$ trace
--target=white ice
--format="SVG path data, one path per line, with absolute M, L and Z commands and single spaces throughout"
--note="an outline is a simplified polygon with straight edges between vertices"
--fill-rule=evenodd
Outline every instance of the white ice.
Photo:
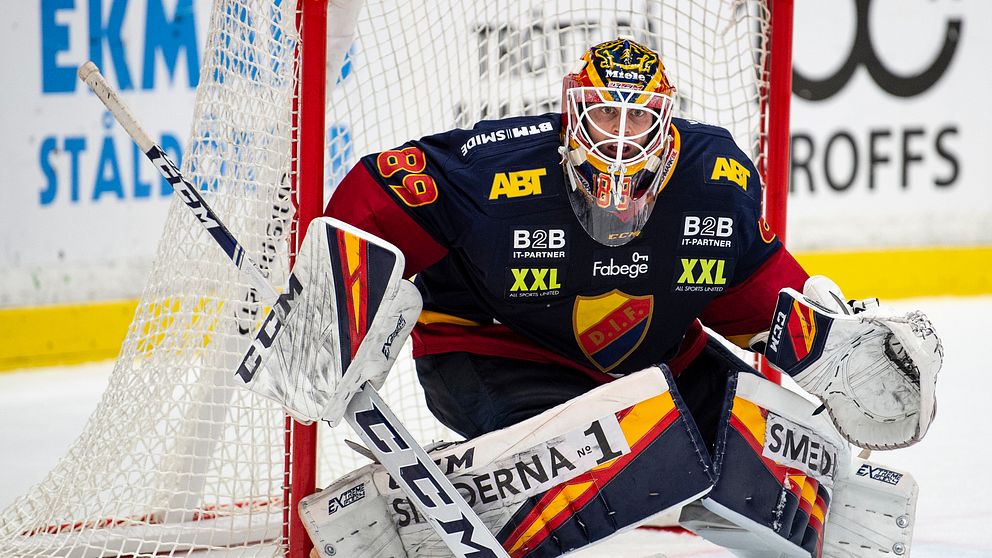
M 946 357 L 938 386 L 938 415 L 926 439 L 915 447 L 893 452 L 874 452 L 872 460 L 910 471 L 921 486 L 912 556 L 916 558 L 967 558 L 992 557 L 992 483 L 983 477 L 992 455 L 992 430 L 984 413 L 991 408 L 992 381 L 985 337 L 985 318 L 992 313 L 992 296 L 980 297 L 903 300 L 892 304 L 903 309 L 919 308 L 927 312 L 944 341 Z M 0 509 L 5 508 L 13 499 L 41 480 L 79 433 L 97 403 L 113 365 L 112 361 L 85 365 L 0 373 Z M 639 530 L 572 556 L 586 558 L 605 556 L 643 557 L 663 554 L 672 558 L 694 556 L 727 557 L 732 555 L 694 536 Z

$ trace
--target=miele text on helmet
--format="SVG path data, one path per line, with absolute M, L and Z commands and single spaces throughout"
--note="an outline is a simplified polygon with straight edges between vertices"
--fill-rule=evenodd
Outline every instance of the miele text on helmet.
M 632 80 L 636 80 L 642 82 L 647 82 L 647 76 L 638 72 L 629 71 L 612 69 L 605 69 L 605 76 L 611 79 Z
M 474 147 L 488 143 L 500 142 L 509 139 L 529 136 L 553 131 L 553 125 L 549 122 L 541 122 L 540 124 L 503 129 L 475 135 L 468 139 L 460 148 L 461 153 L 464 157 Z

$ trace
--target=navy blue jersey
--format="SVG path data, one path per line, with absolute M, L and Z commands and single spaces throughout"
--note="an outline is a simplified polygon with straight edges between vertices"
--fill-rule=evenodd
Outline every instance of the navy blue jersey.
M 782 246 L 761 221 L 761 186 L 756 168 L 725 129 L 682 119 L 672 122 L 676 155 L 648 223 L 623 246 L 607 247 L 590 238 L 577 221 L 566 194 L 569 185 L 561 164 L 560 114 L 553 114 L 481 122 L 469 130 L 458 129 L 409 142 L 398 148 L 364 157 L 360 164 L 381 192 L 369 193 L 373 186 L 351 187 L 347 178 L 328 207 L 333 208 L 340 197 L 385 194 L 391 202 L 378 201 L 378 216 L 355 216 L 355 200 L 341 202 L 342 209 L 331 214 L 378 234 L 401 247 L 415 261 L 416 283 L 424 296 L 426 325 L 440 320 L 467 326 L 501 324 L 523 339 L 576 364 L 610 374 L 629 373 L 669 359 L 676 353 L 688 329 L 716 298 L 738 291 Z M 405 226 L 389 225 L 383 211 L 390 203 L 403 210 Z M 806 278 L 790 258 L 789 287 Z M 771 316 L 771 306 L 765 315 L 744 317 L 744 322 L 766 323 Z M 433 257 L 419 258 L 416 253 L 423 244 L 432 244 Z M 431 239 L 412 243 L 406 232 Z

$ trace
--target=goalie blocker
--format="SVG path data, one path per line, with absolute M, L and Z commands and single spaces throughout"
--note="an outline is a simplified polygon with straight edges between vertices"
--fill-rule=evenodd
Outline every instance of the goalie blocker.
M 889 480 L 899 477 L 895 485 L 850 473 L 851 461 L 848 445 L 809 401 L 748 372 L 729 379 L 724 396 L 724 414 L 712 455 L 707 449 L 666 368 L 652 368 L 611 382 L 535 417 L 469 441 L 436 449 L 431 455 L 512 558 L 553 558 L 632 528 L 657 515 L 683 506 L 682 525 L 742 556 L 859 556 L 845 552 L 908 552 L 915 507 L 915 482 L 907 475 L 859 462 L 863 469 Z M 434 556 L 443 553 L 442 544 L 413 503 L 403 494 L 380 465 L 370 463 L 302 501 L 299 513 L 320 557 Z M 830 527 L 830 508 L 838 508 L 838 528 Z M 853 478 L 871 485 L 851 488 Z
M 421 311 L 422 301 L 415 285 L 401 278 L 404 263 L 402 253 L 391 245 L 335 219 L 321 218 L 314 221 L 300 250 L 289 281 L 289 288 L 276 301 L 236 372 L 251 390 L 279 403 L 297 420 L 305 424 L 322 419 L 336 425 L 340 420 L 349 402 L 367 380 L 378 389 L 384 381 Z

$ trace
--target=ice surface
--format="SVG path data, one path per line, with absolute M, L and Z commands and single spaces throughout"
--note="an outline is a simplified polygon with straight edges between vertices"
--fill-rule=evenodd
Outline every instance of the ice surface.
M 992 558 L 992 484 L 983 477 L 992 455 L 992 429 L 985 414 L 992 406 L 992 376 L 985 332 L 985 318 L 992 313 L 992 296 L 968 298 L 935 298 L 898 301 L 892 305 L 902 309 L 922 308 L 931 318 L 945 345 L 945 360 L 938 386 L 938 414 L 925 441 L 915 447 L 891 452 L 874 452 L 872 460 L 911 471 L 921 486 L 913 550 L 913 558 Z M 43 478 L 79 433 L 97 403 L 114 363 L 102 362 L 78 366 L 0 373 L 0 509 Z M 664 555 L 670 557 L 727 557 L 731 554 L 693 536 L 640 530 L 610 540 L 602 545 L 572 555 L 581 558 L 608 556 L 641 557 Z

